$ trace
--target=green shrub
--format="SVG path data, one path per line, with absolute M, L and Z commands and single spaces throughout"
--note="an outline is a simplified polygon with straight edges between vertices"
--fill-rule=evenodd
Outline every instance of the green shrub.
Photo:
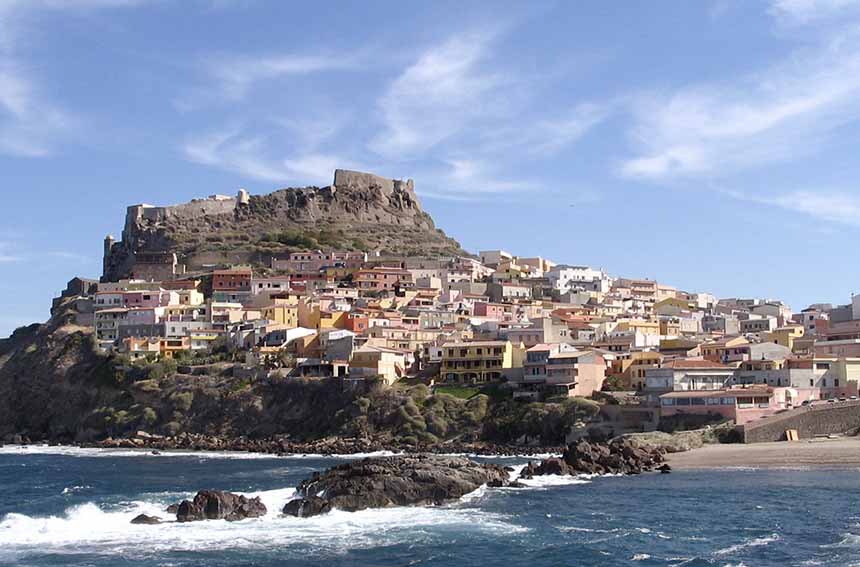
M 171 395 L 169 399 L 173 405 L 175 411 L 180 412 L 188 412 L 192 406 L 194 397 L 193 392 L 184 392 L 182 393 L 175 393 Z

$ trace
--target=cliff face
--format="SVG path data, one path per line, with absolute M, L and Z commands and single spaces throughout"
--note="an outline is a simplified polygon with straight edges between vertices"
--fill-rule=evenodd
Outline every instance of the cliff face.
M 267 266 L 272 256 L 291 251 L 314 248 L 377 251 L 390 254 L 439 256 L 465 254 L 459 244 L 436 228 L 430 215 L 423 211 L 414 190 L 413 182 L 388 179 L 366 173 L 336 170 L 332 186 L 282 189 L 267 195 L 250 196 L 242 190 L 237 197 L 216 196 L 170 207 L 129 206 L 121 241 L 106 240 L 103 280 L 110 281 L 133 275 L 163 276 L 168 272 L 194 271 L 206 265 L 225 263 L 247 263 Z

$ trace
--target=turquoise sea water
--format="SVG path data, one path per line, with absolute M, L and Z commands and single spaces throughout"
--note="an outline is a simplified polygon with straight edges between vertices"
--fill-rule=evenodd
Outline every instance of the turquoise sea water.
M 8 447 L 0 449 L 0 565 L 150 566 L 257 565 L 396 566 L 402 565 L 597 566 L 612 565 L 761 566 L 860 565 L 860 473 L 856 470 L 713 470 L 633 477 L 578 479 L 551 477 L 536 479 L 528 489 L 482 489 L 449 506 L 383 509 L 354 513 L 338 512 L 312 519 L 282 518 L 278 513 L 303 477 L 342 460 L 337 458 L 184 453 L 153 456 L 144 452 Z M 260 495 L 271 511 L 267 517 L 234 523 L 217 521 L 137 527 L 128 523 L 138 513 L 162 514 L 165 507 L 206 487 Z M 524 459 L 499 459 L 504 464 L 521 465 Z

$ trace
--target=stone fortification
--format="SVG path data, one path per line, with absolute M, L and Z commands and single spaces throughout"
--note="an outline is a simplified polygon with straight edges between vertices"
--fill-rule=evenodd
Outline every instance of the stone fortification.
M 384 178 L 374 174 L 338 169 L 331 186 L 281 189 L 267 195 L 253 196 L 240 189 L 234 198 L 216 195 L 182 204 L 164 207 L 141 204 L 128 207 L 121 241 L 105 238 L 104 281 L 154 274 L 178 275 L 202 269 L 213 264 L 246 263 L 264 266 L 274 257 L 290 251 L 312 248 L 376 251 L 404 255 L 447 255 L 464 253 L 458 243 L 436 228 L 430 216 L 422 210 L 411 179 L 406 181 Z M 164 258 L 164 265 L 153 265 L 158 258 Z

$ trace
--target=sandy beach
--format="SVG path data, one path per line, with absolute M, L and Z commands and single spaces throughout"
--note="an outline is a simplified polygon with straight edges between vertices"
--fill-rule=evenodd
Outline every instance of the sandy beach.
M 794 442 L 710 445 L 686 452 L 667 455 L 668 463 L 677 470 L 720 468 L 755 467 L 759 468 L 860 467 L 860 438 L 850 438 L 802 440 Z

